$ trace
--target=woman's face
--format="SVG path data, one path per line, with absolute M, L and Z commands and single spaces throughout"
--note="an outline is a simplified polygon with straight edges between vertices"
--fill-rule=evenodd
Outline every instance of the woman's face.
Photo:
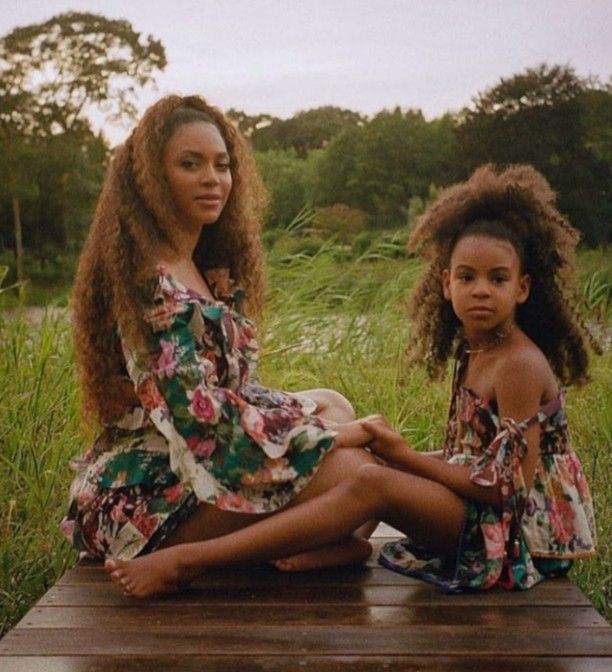
M 182 223 L 191 229 L 214 223 L 219 217 L 228 199 L 232 186 L 230 159 L 225 143 L 217 127 L 212 123 L 197 121 L 179 126 L 169 138 L 163 150 L 162 165 L 178 216 Z

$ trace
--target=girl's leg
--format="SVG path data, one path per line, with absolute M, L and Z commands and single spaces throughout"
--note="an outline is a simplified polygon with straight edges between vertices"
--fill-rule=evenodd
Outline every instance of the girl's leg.
M 464 508 L 463 500 L 440 484 L 377 465 L 365 465 L 355 477 L 341 482 L 336 487 L 316 497 L 231 534 L 216 539 L 173 546 L 127 562 L 108 560 L 105 566 L 114 581 L 121 585 L 127 594 L 137 597 L 173 590 L 197 577 L 206 567 L 261 562 L 287 553 L 294 554 L 323 547 L 348 537 L 354 529 L 371 519 L 381 519 L 408 534 L 418 542 L 436 552 L 451 553 L 456 546 L 463 522 Z

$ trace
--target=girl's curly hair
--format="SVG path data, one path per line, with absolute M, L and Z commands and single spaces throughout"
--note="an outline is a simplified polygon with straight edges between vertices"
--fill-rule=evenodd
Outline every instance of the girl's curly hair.
M 266 201 L 265 191 L 246 141 L 233 124 L 217 109 L 198 96 L 181 97 L 173 95 L 161 99 L 148 109 L 125 143 L 116 150 L 109 166 L 88 236 L 80 258 L 72 294 L 73 331 L 77 366 L 81 384 L 84 418 L 107 423 L 133 402 L 133 389 L 126 378 L 124 361 L 116 336 L 116 326 L 130 346 L 147 349 L 148 330 L 143 317 L 144 308 L 151 302 L 156 272 L 156 247 L 160 242 L 173 246 L 172 232 L 179 229 L 171 194 L 163 172 L 162 157 L 165 144 L 176 129 L 185 124 L 204 121 L 215 125 L 224 139 L 230 159 L 233 185 L 223 212 L 215 224 L 204 227 L 194 253 L 194 260 L 200 271 L 210 267 L 229 266 L 231 276 L 246 292 L 245 311 L 254 318 L 261 315 L 264 290 L 263 254 L 260 239 L 260 225 Z
M 413 330 L 408 349 L 412 359 L 425 361 L 431 376 L 442 373 L 446 361 L 461 337 L 461 325 L 450 304 L 443 296 L 442 270 L 449 267 L 451 254 L 458 241 L 467 235 L 483 235 L 506 240 L 514 246 L 521 261 L 522 272 L 531 275 L 531 287 L 528 299 L 524 304 L 517 306 L 516 319 L 519 326 L 538 346 L 549 360 L 557 376 L 566 384 L 584 381 L 588 363 L 585 341 L 585 335 L 597 351 L 598 346 L 578 317 L 575 306 L 575 249 L 580 235 L 555 208 L 555 195 L 545 178 L 530 165 L 517 165 L 501 170 L 489 164 L 477 169 L 466 182 L 456 184 L 446 189 L 419 219 L 408 241 L 408 248 L 424 259 L 428 265 L 413 293 L 410 314 L 413 321 Z

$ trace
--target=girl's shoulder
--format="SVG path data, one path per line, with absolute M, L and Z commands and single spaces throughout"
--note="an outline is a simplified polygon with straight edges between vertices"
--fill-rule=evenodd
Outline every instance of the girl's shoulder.
M 499 358 L 494 369 L 494 378 L 493 383 L 497 396 L 504 396 L 504 392 L 513 391 L 519 391 L 524 395 L 537 397 L 542 401 L 547 401 L 557 396 L 559 391 L 557 382 L 550 364 L 544 354 L 537 345 L 526 337 L 508 347 Z

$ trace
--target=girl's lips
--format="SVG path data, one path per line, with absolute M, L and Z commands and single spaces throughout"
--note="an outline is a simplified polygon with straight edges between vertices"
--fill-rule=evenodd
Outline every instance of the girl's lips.
M 217 203 L 221 201 L 221 197 L 219 196 L 198 196 L 194 198 L 196 201 L 208 203 Z

